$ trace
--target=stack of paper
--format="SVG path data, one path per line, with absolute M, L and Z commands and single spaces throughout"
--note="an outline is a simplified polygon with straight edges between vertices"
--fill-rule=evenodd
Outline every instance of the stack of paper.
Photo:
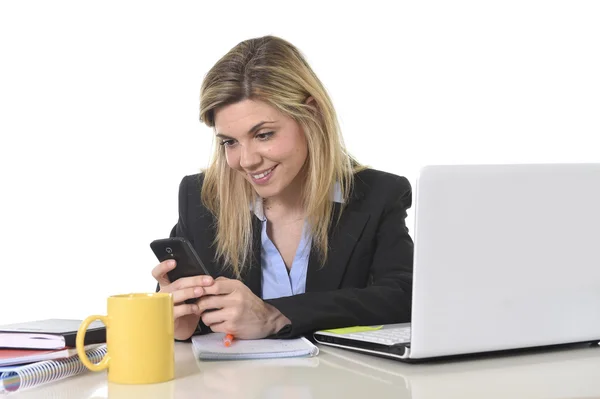
M 308 357 L 318 355 L 319 349 L 305 338 L 289 339 L 284 340 L 278 339 L 242 340 L 238 340 L 234 339 L 232 345 L 228 347 L 224 346 L 223 339 L 226 334 L 216 333 L 211 334 L 192 336 L 193 351 L 196 357 L 202 360 L 227 360 L 250 359 L 259 359 L 293 357 Z

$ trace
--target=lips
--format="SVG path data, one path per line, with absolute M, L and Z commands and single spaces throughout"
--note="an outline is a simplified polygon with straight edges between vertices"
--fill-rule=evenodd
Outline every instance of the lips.
M 277 168 L 278 164 L 268 169 L 263 170 L 256 173 L 247 173 L 247 175 L 255 186 L 261 186 L 268 185 L 271 179 L 274 175 L 273 174 L 274 170 Z
M 261 179 L 267 176 L 272 172 L 275 167 L 272 167 L 272 168 L 257 174 L 250 174 L 250 176 L 254 179 Z

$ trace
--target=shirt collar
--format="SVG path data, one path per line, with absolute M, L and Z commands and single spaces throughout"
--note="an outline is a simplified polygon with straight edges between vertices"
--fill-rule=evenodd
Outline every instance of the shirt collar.
M 262 221 L 266 221 L 266 218 L 264 214 L 263 202 L 262 198 L 258 197 L 257 198 L 254 203 L 250 205 L 250 208 L 258 218 Z M 339 203 L 344 203 L 344 199 L 339 182 L 336 182 L 334 186 L 334 190 L 332 194 L 332 201 Z

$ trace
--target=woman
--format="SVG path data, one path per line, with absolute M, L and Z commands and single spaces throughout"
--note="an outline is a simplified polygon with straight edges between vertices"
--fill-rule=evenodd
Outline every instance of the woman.
M 213 276 L 198 276 L 169 281 L 166 274 L 176 266 L 174 261 L 164 261 L 152 270 L 161 292 L 172 292 L 175 304 L 175 338 L 183 340 L 198 332 L 225 332 L 242 339 L 272 337 L 289 338 L 322 329 L 356 325 L 382 324 L 410 321 L 413 245 L 405 224 L 406 210 L 411 206 L 411 187 L 406 178 L 360 166 L 345 150 L 332 103 L 323 86 L 298 50 L 289 43 L 279 38 L 268 36 L 241 42 L 217 62 L 204 79 L 201 90 L 200 113 L 202 122 L 213 128 L 218 142 L 210 167 L 203 173 L 183 178 L 179 193 L 179 219 L 170 236 L 183 236 L 190 241 Z M 199 298 L 194 304 L 183 302 L 191 298 Z

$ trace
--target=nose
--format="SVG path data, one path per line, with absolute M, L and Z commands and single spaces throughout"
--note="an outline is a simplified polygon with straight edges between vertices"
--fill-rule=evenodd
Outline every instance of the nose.
M 262 158 L 258 152 L 254 149 L 252 145 L 246 145 L 242 146 L 240 159 L 240 166 L 247 170 L 257 169 L 256 168 L 261 162 Z

